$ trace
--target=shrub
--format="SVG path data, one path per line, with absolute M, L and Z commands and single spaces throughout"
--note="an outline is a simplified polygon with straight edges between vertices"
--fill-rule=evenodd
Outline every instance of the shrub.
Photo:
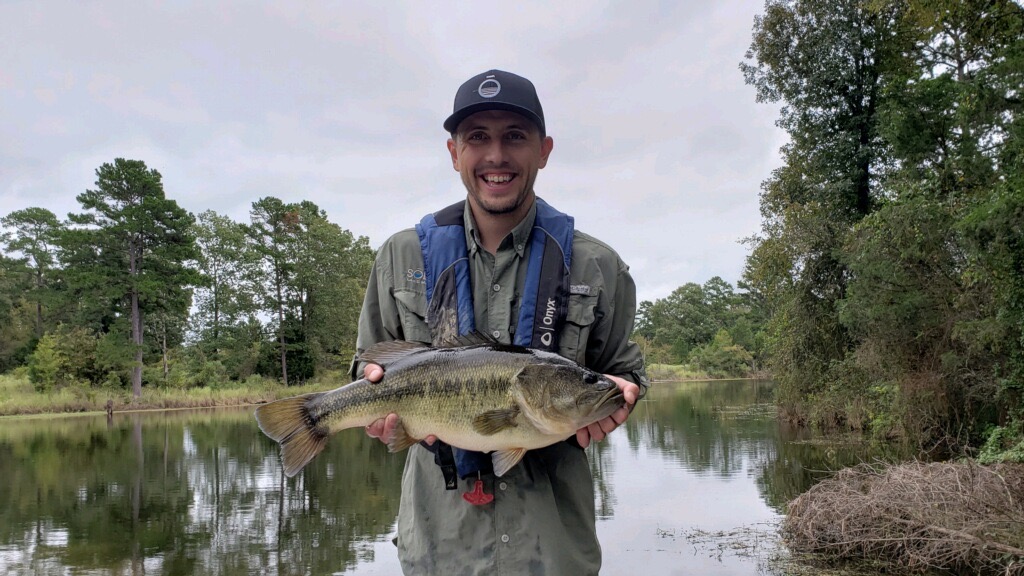
M 64 372 L 67 359 L 58 346 L 57 338 L 51 334 L 46 334 L 40 340 L 35 350 L 29 357 L 28 366 L 29 378 L 33 383 L 37 391 L 44 392 L 50 391 L 57 387 L 61 380 L 61 376 Z

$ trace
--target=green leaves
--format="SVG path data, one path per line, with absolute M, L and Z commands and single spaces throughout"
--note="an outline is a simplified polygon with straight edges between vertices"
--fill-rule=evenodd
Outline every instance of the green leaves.
M 743 282 L 770 310 L 768 355 L 788 411 L 843 405 L 842 399 L 868 386 L 885 386 L 892 394 L 862 397 L 873 422 L 924 444 L 945 436 L 950 444 L 975 442 L 992 417 L 1021 418 L 1021 395 L 1007 384 L 1024 375 L 1024 283 L 1021 184 L 1024 173 L 1020 88 L 1024 83 L 1024 9 L 1010 1 L 871 2 L 771 1 L 756 23 L 748 62 L 740 65 L 760 99 L 784 103 L 779 123 L 792 137 L 783 151 L 786 164 L 765 181 L 762 194 L 763 232 L 753 242 Z M 852 412 L 818 420 L 851 425 L 864 419 Z

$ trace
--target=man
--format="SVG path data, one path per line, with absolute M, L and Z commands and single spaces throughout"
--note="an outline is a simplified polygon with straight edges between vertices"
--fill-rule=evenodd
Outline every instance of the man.
M 584 448 L 622 424 L 647 385 L 641 353 L 629 339 L 635 314 L 635 287 L 626 266 L 609 246 L 574 229 L 574 221 L 535 196 L 534 181 L 553 150 L 553 139 L 547 136 L 542 108 L 532 82 L 515 74 L 492 69 L 465 82 L 456 93 L 453 114 L 444 122 L 452 164 L 468 190 L 466 200 L 425 217 L 417 226 L 394 235 L 381 246 L 370 278 L 360 318 L 357 347 L 360 352 L 380 341 L 399 339 L 440 344 L 457 335 L 478 332 L 498 341 L 554 351 L 611 377 L 622 389 L 629 406 L 577 432 L 575 438 L 527 453 L 524 459 L 501 478 L 494 478 L 487 455 L 454 449 L 431 437 L 410 448 L 403 476 L 397 543 L 403 570 L 408 574 L 527 574 L 572 575 L 597 574 L 602 556 L 596 536 L 593 483 Z M 368 435 L 386 440 L 396 426 L 396 414 L 367 426 Z M 353 363 L 353 372 L 375 381 L 382 377 L 381 366 Z

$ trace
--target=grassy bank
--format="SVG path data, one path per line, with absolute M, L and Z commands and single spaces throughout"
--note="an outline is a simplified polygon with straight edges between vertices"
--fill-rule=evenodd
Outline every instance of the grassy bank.
M 725 379 L 763 378 L 767 379 L 768 375 L 762 374 L 727 375 L 719 374 L 712 374 L 705 371 L 695 369 L 688 365 L 659 364 L 655 363 L 647 366 L 647 373 L 649 378 L 653 381 L 691 381 Z
M 8 416 L 53 413 L 101 412 L 105 410 L 108 401 L 112 402 L 113 411 L 190 408 L 249 405 L 314 391 L 320 391 L 339 386 L 348 381 L 344 375 L 330 374 L 305 385 L 285 387 L 273 380 L 254 377 L 240 383 L 231 383 L 214 387 L 185 389 L 144 387 L 141 398 L 134 399 L 129 390 L 70 386 L 46 393 L 37 392 L 27 377 L 14 374 L 0 375 L 0 416 Z
M 134 399 L 129 390 L 71 385 L 49 392 L 37 392 L 27 376 L 16 372 L 12 374 L 0 374 L 0 416 L 10 416 L 55 413 L 104 412 L 108 401 L 112 402 L 114 411 L 191 408 L 250 405 L 304 393 L 334 388 L 348 382 L 347 374 L 329 373 L 301 386 L 283 386 L 275 380 L 254 376 L 243 382 L 232 382 L 210 387 L 182 388 L 160 387 L 144 387 L 141 398 Z M 722 375 L 713 375 L 682 365 L 653 364 L 648 367 L 648 375 L 652 381 L 688 381 L 721 379 Z

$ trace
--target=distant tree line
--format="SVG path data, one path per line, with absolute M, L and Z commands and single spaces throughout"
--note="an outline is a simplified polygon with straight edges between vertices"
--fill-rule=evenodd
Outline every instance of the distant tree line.
M 642 302 L 638 306 L 634 337 L 642 347 L 648 364 L 686 364 L 695 371 L 711 376 L 732 377 L 746 376 L 759 370 L 763 347 L 762 317 L 759 305 L 747 291 L 737 293 L 731 284 L 716 275 L 703 284 L 685 283 L 665 298 Z
M 23 365 L 39 391 L 69 384 L 130 388 L 139 397 L 143 384 L 185 387 L 209 385 L 260 375 L 278 378 L 286 384 L 305 381 L 321 370 L 345 367 L 354 352 L 357 318 L 374 253 L 365 237 L 357 237 L 328 220 L 325 212 L 311 202 L 287 203 L 270 196 L 253 202 L 248 222 L 237 222 L 209 210 L 195 217 L 165 195 L 161 175 L 138 160 L 117 159 L 96 169 L 96 186 L 76 197 L 82 209 L 62 220 L 46 209 L 35 207 L 14 211 L 0 219 L 0 373 Z
M 1024 9 L 1010 0 L 770 0 L 753 27 L 753 43 L 741 68 L 760 101 L 782 104 L 778 125 L 787 131 L 790 140 L 782 149 L 784 163 L 762 184 L 762 231 L 751 240 L 743 281 L 768 314 L 764 356 L 779 384 L 778 400 L 784 414 L 795 421 L 866 430 L 881 438 L 900 438 L 927 449 L 980 451 L 993 459 L 1024 454 L 1024 156 Z

